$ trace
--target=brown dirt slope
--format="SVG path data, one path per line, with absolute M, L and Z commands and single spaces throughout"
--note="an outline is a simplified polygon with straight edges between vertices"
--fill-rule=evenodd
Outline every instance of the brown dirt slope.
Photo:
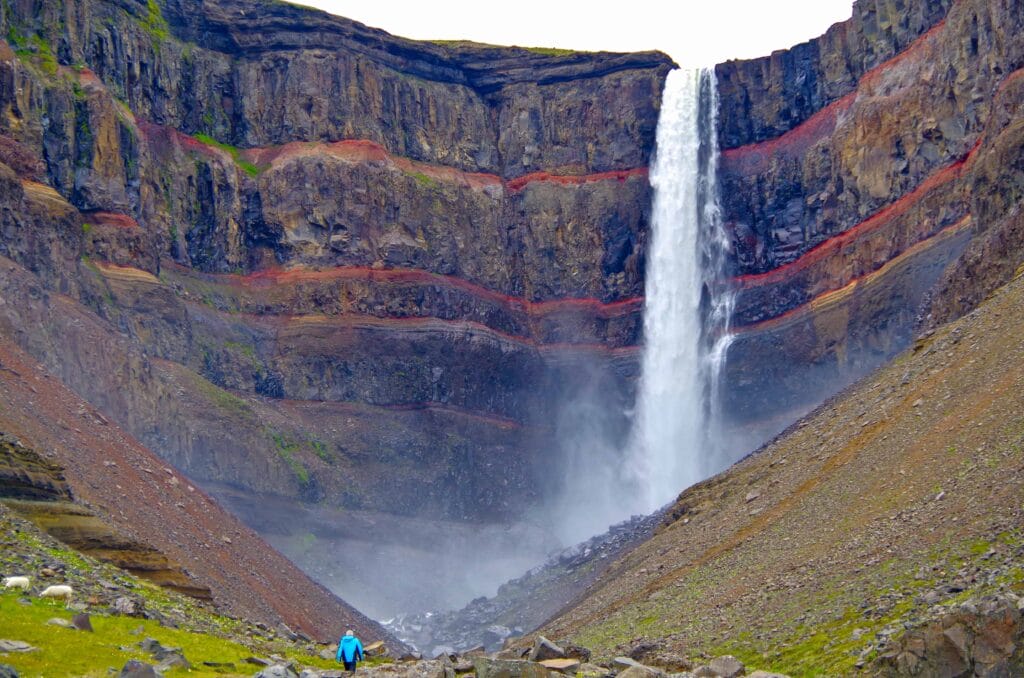
M 569 637 L 608 656 L 652 639 L 665 650 L 696 655 L 732 652 L 754 663 L 796 675 L 841 675 L 858 672 L 901 631 L 961 600 L 998 589 L 1024 590 L 1024 280 L 1019 269 L 1017 277 L 973 313 L 924 337 L 893 362 L 806 417 L 780 437 L 724 473 L 683 492 L 660 532 L 610 569 L 590 592 L 541 630 L 550 637 Z
M 321 640 L 330 640 L 351 626 L 368 638 L 389 638 L 384 630 L 307 577 L 301 571 L 184 477 L 53 377 L 6 336 L 0 334 L 0 430 L 13 435 L 46 458 L 64 467 L 65 476 L 76 498 L 127 535 L 156 548 L 185 567 L 198 583 L 210 587 L 215 603 L 227 613 L 271 624 L 283 624 Z

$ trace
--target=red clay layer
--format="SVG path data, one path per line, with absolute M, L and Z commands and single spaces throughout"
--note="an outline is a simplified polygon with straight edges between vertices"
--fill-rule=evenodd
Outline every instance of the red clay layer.
M 416 269 L 376 269 L 369 267 L 337 267 L 323 270 L 293 269 L 267 269 L 245 275 L 229 274 L 200 274 L 206 280 L 220 280 L 228 284 L 256 288 L 311 281 L 352 280 L 364 280 L 368 282 L 405 283 L 440 286 L 458 289 L 470 295 L 502 305 L 511 311 L 523 313 L 532 316 L 543 316 L 571 309 L 590 312 L 602 318 L 620 317 L 639 310 L 643 303 L 643 297 L 635 297 L 606 303 L 596 298 L 570 298 L 535 302 L 497 292 L 454 276 L 434 273 Z M 183 272 L 194 275 L 194 271 L 174 264 Z
M 733 282 L 741 289 L 749 289 L 755 287 L 779 283 L 793 273 L 807 268 L 837 253 L 852 242 L 876 232 L 904 213 L 932 191 L 960 177 L 966 166 L 973 160 L 984 137 L 980 137 L 964 157 L 938 170 L 923 181 L 919 186 L 857 225 L 819 244 L 794 261 L 764 273 L 742 275 L 733 278 Z
M 724 163 L 733 164 L 739 169 L 746 170 L 749 166 L 763 164 L 773 155 L 791 145 L 806 149 L 815 141 L 825 137 L 833 131 L 837 116 L 851 105 L 862 86 L 874 86 L 880 74 L 908 58 L 919 56 L 918 52 L 924 47 L 926 43 L 945 27 L 945 18 L 916 39 L 902 51 L 862 75 L 854 91 L 822 108 L 803 122 L 779 136 L 772 139 L 723 150 L 722 157 Z M 763 171 L 750 168 L 751 172 Z
M 135 219 L 127 214 L 102 211 L 83 213 L 83 217 L 88 221 L 100 225 L 107 225 L 123 229 L 139 229 L 141 228 Z
M 840 290 L 870 281 L 879 275 L 882 270 L 889 264 L 902 257 L 908 257 L 931 246 L 934 242 L 963 229 L 969 222 L 969 217 L 942 229 L 928 237 L 915 243 L 905 251 L 890 259 L 884 265 L 861 276 L 853 278 L 841 288 L 829 290 L 804 303 L 797 306 L 779 315 L 746 325 L 736 326 L 729 330 L 734 334 L 746 334 L 774 328 L 785 324 L 790 320 L 809 313 L 819 304 Z

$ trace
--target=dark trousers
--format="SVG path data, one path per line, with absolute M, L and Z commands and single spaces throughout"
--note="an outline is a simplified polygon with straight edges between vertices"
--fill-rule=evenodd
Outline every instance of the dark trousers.
M 354 659 L 351 661 L 344 661 L 344 666 L 347 671 L 355 673 L 357 663 Z

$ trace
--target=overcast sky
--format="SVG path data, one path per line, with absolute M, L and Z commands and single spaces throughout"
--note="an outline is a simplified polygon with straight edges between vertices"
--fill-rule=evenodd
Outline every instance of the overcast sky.
M 622 0 L 614 3 L 603 0 L 520 0 L 513 2 L 454 0 L 415 1 L 405 0 L 301 0 L 301 4 L 314 6 L 402 36 L 419 39 L 464 39 L 495 44 L 617 51 L 663 50 L 683 65 L 709 65 L 730 59 L 761 56 L 820 35 L 832 24 L 851 17 L 852 0 L 681 0 L 657 2 L 653 0 Z

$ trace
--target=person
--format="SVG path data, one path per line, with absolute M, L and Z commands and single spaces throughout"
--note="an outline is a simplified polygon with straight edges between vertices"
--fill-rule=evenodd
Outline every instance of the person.
M 359 639 L 355 637 L 354 633 L 351 629 L 346 631 L 345 635 L 339 640 L 339 645 L 336 660 L 344 663 L 345 669 L 350 672 L 355 672 L 357 663 L 363 659 L 363 650 L 362 645 Z

